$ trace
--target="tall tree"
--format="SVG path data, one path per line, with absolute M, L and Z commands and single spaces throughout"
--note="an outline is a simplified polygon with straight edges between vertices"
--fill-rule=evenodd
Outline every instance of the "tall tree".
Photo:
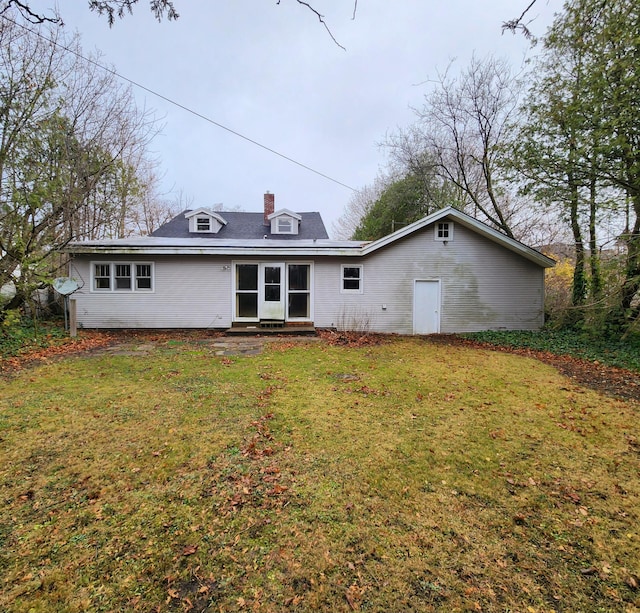
M 114 77 L 79 59 L 81 55 L 65 53 L 62 48 L 71 46 L 78 52 L 79 40 L 63 40 L 60 26 L 53 26 L 44 38 L 10 20 L 1 20 L 0 25 L 0 287 L 12 282 L 18 293 L 10 306 L 16 306 L 38 285 L 50 278 L 56 251 L 70 240 L 105 235 L 117 235 L 123 232 L 123 209 L 135 201 L 130 197 L 144 187 L 137 174 L 137 165 L 142 158 L 147 141 L 154 134 L 153 122 L 146 112 L 135 109 L 130 91 L 118 84 Z
M 408 129 L 399 131 L 387 138 L 386 144 L 396 162 L 413 173 L 423 164 L 435 168 L 441 179 L 457 188 L 456 198 L 461 207 L 486 221 L 510 237 L 521 234 L 515 227 L 524 220 L 502 174 L 502 162 L 513 116 L 517 109 L 520 84 L 505 61 L 489 57 L 483 60 L 473 58 L 469 66 L 456 75 L 451 74 L 451 69 L 438 77 L 422 108 L 415 110 L 419 120 Z
M 603 214 L 626 209 L 626 202 L 630 202 L 628 223 L 623 234 L 627 250 L 624 279 L 616 294 L 617 298 L 609 314 L 609 320 L 629 330 L 640 314 L 636 301 L 640 288 L 640 98 L 640 7 L 633 0 L 569 0 L 546 37 L 543 58 L 536 68 L 538 80 L 532 89 L 526 109 L 527 121 L 522 133 L 518 150 L 521 169 L 528 180 L 528 188 L 544 201 L 562 204 L 572 228 L 576 249 L 576 274 L 574 278 L 574 304 L 582 304 L 587 291 L 587 270 L 590 275 L 591 297 L 599 301 L 602 289 L 598 257 L 598 223 Z M 584 255 L 586 243 L 589 247 L 590 260 L 588 268 Z
M 452 203 L 450 196 L 450 184 L 442 183 L 433 173 L 430 181 L 426 183 L 424 175 L 409 174 L 405 176 L 392 180 L 381 192 L 377 199 L 370 203 L 360 220 L 352 236 L 356 240 L 375 240 L 393 232 L 428 215 L 432 212 Z

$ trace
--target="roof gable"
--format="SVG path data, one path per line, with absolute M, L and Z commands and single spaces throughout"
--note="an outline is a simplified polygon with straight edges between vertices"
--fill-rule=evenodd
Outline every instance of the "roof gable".
M 217 213 L 204 208 L 201 208 L 194 211 L 187 211 L 184 216 L 188 223 L 188 232 L 194 234 L 205 235 L 217 234 L 228 222 Z
M 284 215 L 291 217 L 300 221 L 303 219 L 300 215 L 285 208 L 286 209 L 280 209 L 269 215 L 268 214 L 268 219 L 271 220 Z
M 225 220 L 219 213 L 209 210 L 205 208 L 200 208 L 195 210 L 185 212 L 184 214 L 185 218 L 189 219 L 195 216 L 199 215 L 203 216 L 205 215 L 211 218 L 213 218 L 220 222 L 221 224 L 226 225 L 227 222 Z
M 497 230 L 457 209 L 450 207 L 446 207 L 391 234 L 370 243 L 363 247 L 362 254 L 365 255 L 378 250 L 403 238 L 446 218 L 456 222 L 463 226 L 508 249 L 543 267 L 548 268 L 555 266 L 554 260 L 516 240 L 506 236 Z

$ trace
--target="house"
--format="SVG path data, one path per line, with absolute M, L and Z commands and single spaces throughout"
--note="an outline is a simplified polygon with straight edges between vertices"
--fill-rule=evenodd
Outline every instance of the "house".
M 78 327 L 90 328 L 202 328 L 225 329 L 241 326 L 308 326 L 406 334 L 450 333 L 493 329 L 538 330 L 544 323 L 544 269 L 554 265 L 553 260 L 453 208 L 445 208 L 374 242 L 329 240 L 320 214 L 275 209 L 275 195 L 266 193 L 261 213 L 217 212 L 204 208 L 186 211 L 147 237 L 70 243 L 67 250 L 71 257 L 69 274 L 83 285 L 75 294 Z

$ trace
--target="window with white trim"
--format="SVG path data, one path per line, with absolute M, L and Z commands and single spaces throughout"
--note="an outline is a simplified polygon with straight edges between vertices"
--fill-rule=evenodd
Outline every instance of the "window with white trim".
M 341 293 L 363 293 L 363 265 L 341 265 Z
M 131 264 L 115 264 L 115 281 L 114 290 L 132 290 L 131 277 Z
M 199 232 L 210 232 L 211 228 L 211 218 L 206 216 L 199 217 L 196 218 L 196 230 Z
M 136 290 L 152 290 L 152 269 L 151 264 L 136 264 L 136 274 L 135 278 L 136 282 Z
M 440 241 L 448 241 L 452 240 L 453 236 L 453 222 L 437 222 L 434 227 L 435 235 L 435 240 Z
M 96 290 L 111 290 L 111 264 L 95 264 L 93 272 L 94 274 L 94 279 L 93 288 Z
M 282 216 L 277 218 L 277 228 L 276 232 L 280 234 L 289 234 L 293 233 L 293 221 L 290 217 Z
M 109 292 L 146 292 L 153 291 L 153 264 L 149 263 L 117 262 L 118 263 L 108 262 L 94 262 L 92 265 L 92 291 Z

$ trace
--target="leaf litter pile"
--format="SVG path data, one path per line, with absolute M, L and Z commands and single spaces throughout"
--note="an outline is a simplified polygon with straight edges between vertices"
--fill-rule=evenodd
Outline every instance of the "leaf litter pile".
M 221 357 L 192 334 L 135 338 L 155 346 L 148 355 L 114 355 L 101 349 L 17 366 L 0 383 L 0 608 L 8 613 L 34 611 L 484 611 L 640 611 L 640 432 L 637 400 L 598 393 L 537 360 L 445 339 L 331 335 L 316 343 L 269 342 L 260 355 Z M 124 340 L 115 334 L 103 346 Z

